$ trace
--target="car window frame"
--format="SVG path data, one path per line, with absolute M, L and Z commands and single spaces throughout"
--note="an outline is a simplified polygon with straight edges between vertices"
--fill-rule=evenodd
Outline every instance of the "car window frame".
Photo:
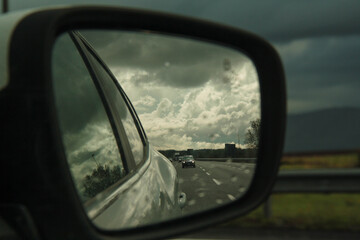
M 90 58 L 93 57 L 111 79 L 115 85 L 125 104 L 127 108 L 130 113 L 142 143 L 143 153 L 143 158 L 137 164 L 134 158 L 127 134 L 121 121 L 118 122 L 120 129 L 115 126 L 116 135 L 119 137 L 119 142 L 120 146 L 119 149 L 123 154 L 123 159 L 126 163 L 127 168 L 129 172 L 129 177 L 131 177 L 134 173 L 139 171 L 149 157 L 149 145 L 148 140 L 143 127 L 135 110 L 128 97 L 118 81 L 109 68 L 99 56 L 93 48 L 83 36 L 77 31 L 71 31 L 75 39 L 78 43 L 80 50 L 84 55 L 85 61 L 87 61 L 89 65 L 88 67 L 90 72 L 94 75 L 96 83 L 97 86 L 101 80 L 98 76 L 99 74 L 93 69 L 91 65 L 93 64 Z M 113 114 L 110 109 L 109 104 L 106 99 L 105 94 L 99 85 L 99 89 L 98 90 L 102 92 L 106 104 L 109 108 L 109 112 L 112 116 Z M 115 121 L 111 115 L 112 119 L 115 123 Z
M 89 69 L 88 63 L 84 57 L 83 53 L 80 48 L 80 47 L 70 30 L 69 32 L 64 32 L 63 34 L 68 36 L 70 40 L 70 44 L 73 44 L 74 49 L 77 53 L 79 57 L 79 61 L 82 61 L 84 68 L 90 78 L 90 80 L 94 85 L 95 90 L 97 95 L 98 95 L 99 101 L 105 112 L 108 122 L 110 126 L 112 135 L 115 140 L 118 153 L 120 158 L 118 162 L 123 170 L 124 171 L 124 175 L 114 183 L 96 194 L 95 196 L 91 197 L 83 202 L 82 204 L 86 205 L 90 202 L 94 201 L 98 197 L 100 193 L 106 195 L 110 192 L 115 188 L 120 185 L 127 180 L 130 174 L 125 157 L 122 152 L 122 147 L 120 143 L 120 146 L 118 140 L 118 135 L 115 127 L 113 117 L 103 95 L 102 91 L 101 91 L 96 83 L 97 79 Z M 69 160 L 67 156 L 64 156 L 66 160 L 68 169 L 70 170 L 70 166 Z M 71 175 L 71 180 L 73 184 L 76 187 L 76 182 L 75 178 Z M 62 144 L 65 152 L 64 138 L 62 138 Z M 59 116 L 59 112 L 57 115 L 57 120 L 60 121 Z M 75 187 L 78 194 L 81 195 L 77 188 Z M 53 85 L 53 90 L 55 93 L 55 85 Z M 81 198 L 79 195 L 79 199 Z M 61 134 L 62 137 L 64 136 Z
M 108 109 L 115 127 L 113 130 L 117 140 L 119 140 L 119 149 L 123 162 L 126 167 L 127 175 L 114 184 L 103 191 L 105 193 L 91 199 L 84 204 L 85 211 L 90 219 L 94 219 L 100 215 L 109 207 L 113 204 L 119 194 L 122 194 L 128 190 L 133 184 L 139 180 L 141 176 L 145 173 L 150 165 L 151 160 L 150 157 L 150 147 L 146 136 L 140 121 L 129 99 L 107 66 L 97 54 L 91 46 L 81 34 L 75 31 L 71 31 L 71 35 L 73 36 L 73 40 L 78 47 L 78 50 L 82 56 L 85 63 L 94 81 L 96 86 L 104 99 L 104 104 Z M 92 67 L 91 61 L 97 61 L 106 72 L 117 88 L 135 124 L 137 132 L 143 145 L 143 159 L 136 165 L 135 161 L 129 141 L 122 122 L 120 119 L 117 124 L 122 127 L 121 133 L 117 128 L 113 114 L 103 91 L 98 81 L 100 81 L 99 76 Z M 92 56 L 96 60 L 90 60 Z

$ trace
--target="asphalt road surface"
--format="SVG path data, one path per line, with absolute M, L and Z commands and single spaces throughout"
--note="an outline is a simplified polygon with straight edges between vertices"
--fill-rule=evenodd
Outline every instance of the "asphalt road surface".
M 249 163 L 219 162 L 213 161 L 196 161 L 196 168 L 189 167 L 183 168 L 181 162 L 174 162 L 174 165 L 177 170 L 181 189 L 187 196 L 187 203 L 183 210 L 183 214 L 192 213 L 214 207 L 236 199 L 242 196 L 246 191 L 251 182 L 254 171 L 255 163 Z

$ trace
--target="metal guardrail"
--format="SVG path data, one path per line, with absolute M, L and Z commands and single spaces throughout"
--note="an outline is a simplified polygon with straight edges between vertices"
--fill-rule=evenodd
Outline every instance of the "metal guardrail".
M 279 172 L 277 179 L 272 191 L 274 193 L 318 193 L 322 194 L 331 193 L 360 193 L 360 169 L 308 169 L 306 170 L 284 170 Z M 272 216 L 271 201 L 271 196 L 269 196 L 263 207 L 265 217 L 268 218 Z
M 279 172 L 277 180 L 273 189 L 273 193 L 360 193 L 360 169 L 309 169 L 307 170 L 284 170 Z
M 256 163 L 256 158 L 195 158 L 196 161 L 210 161 L 225 162 L 229 162 L 246 163 Z

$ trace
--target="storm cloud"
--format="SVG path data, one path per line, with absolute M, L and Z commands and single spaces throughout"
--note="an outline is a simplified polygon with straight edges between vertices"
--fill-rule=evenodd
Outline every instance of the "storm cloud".
M 360 99 L 357 89 L 360 87 L 359 77 L 360 73 L 360 57 L 358 53 L 360 52 L 360 36 L 348 36 L 346 37 L 325 37 L 299 40 L 288 43 L 278 44 L 276 46 L 283 58 L 287 80 L 289 107 L 289 112 L 303 112 L 320 109 L 335 107 L 359 107 Z
M 138 84 L 148 84 L 155 83 L 164 86 L 169 86 L 183 88 L 200 86 L 207 82 L 212 76 L 223 74 L 224 70 L 223 61 L 228 59 L 232 59 L 232 64 L 238 65 L 242 60 L 241 56 L 237 52 L 218 47 L 212 47 L 209 52 L 209 44 L 195 41 L 185 41 L 180 38 L 168 36 L 164 37 L 160 35 L 153 34 L 109 31 L 80 31 L 96 50 L 101 53 L 101 57 L 115 72 L 118 69 L 125 72 L 130 69 L 140 71 L 144 74 L 138 74 L 131 80 Z

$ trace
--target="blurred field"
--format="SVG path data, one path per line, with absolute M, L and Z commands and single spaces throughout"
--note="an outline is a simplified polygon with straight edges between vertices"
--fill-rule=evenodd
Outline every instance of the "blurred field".
M 233 226 L 249 228 L 259 227 L 272 228 L 310 229 L 324 229 L 360 231 L 360 194 L 275 194 L 271 196 L 272 206 L 272 215 L 269 219 L 265 218 L 262 206 L 258 208 L 246 216 L 238 218 L 225 224 L 227 226 Z
M 349 154 L 329 155 L 323 155 L 301 156 L 284 156 L 281 161 L 280 170 L 289 169 L 303 169 L 326 168 L 350 168 L 359 167 L 358 153 L 347 153 Z
M 227 226 L 233 226 L 251 228 L 261 227 L 270 228 L 320 229 L 347 230 L 360 231 L 360 194 L 273 194 L 271 197 L 271 205 L 272 215 L 268 218 L 265 217 L 263 205 L 262 205 L 248 215 L 236 219 L 225 224 Z M 352 168 L 359 167 L 358 153 L 350 153 L 348 154 L 326 155 L 298 156 L 284 156 L 281 162 L 280 170 L 292 169 L 337 168 Z

